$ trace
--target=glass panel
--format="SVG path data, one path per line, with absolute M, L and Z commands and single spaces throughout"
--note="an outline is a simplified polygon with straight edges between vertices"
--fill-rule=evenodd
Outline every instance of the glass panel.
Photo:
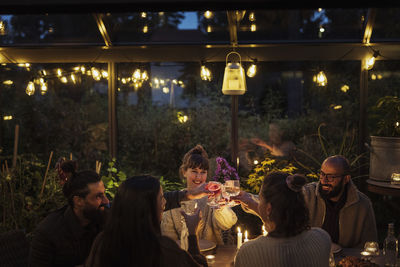
M 112 42 L 116 45 L 132 44 L 137 43 L 229 43 L 229 36 L 226 12 L 210 12 L 210 16 L 205 17 L 203 12 L 139 12 L 141 13 L 111 14 L 107 14 L 105 21 L 111 33 Z
M 400 15 L 399 17 L 400 12 L 400 8 L 386 8 L 384 9 L 377 9 L 376 16 L 371 38 L 371 42 L 387 41 L 394 40 L 400 40 Z
M 53 44 L 65 43 L 72 44 L 85 44 L 87 43 L 100 45 L 104 45 L 103 41 L 94 18 L 91 14 L 49 14 L 45 15 L 1 15 L 0 20 L 4 28 L 2 32 L 0 26 L 0 45 L 18 45 L 22 44 L 26 45 Z
M 366 10 L 362 9 L 324 9 L 314 10 L 310 9 L 308 10 L 265 10 L 247 11 L 239 26 L 238 37 L 239 43 L 263 42 L 286 41 L 305 41 L 309 40 L 322 41 L 332 40 L 337 41 L 342 40 L 351 41 L 361 41 L 363 32 L 363 22 L 365 18 Z
M 108 65 L 102 64 L 91 65 L 75 64 L 35 64 L 27 66 L 19 66 L 15 64 L 1 65 L 0 78 L 2 89 L 2 94 L 0 106 L 2 138 L 0 140 L 1 155 L 13 155 L 14 128 L 17 123 L 20 128 L 18 154 L 33 154 L 47 161 L 51 150 L 54 151 L 53 159 L 64 157 L 69 158 L 71 153 L 74 159 L 79 159 L 79 169 L 89 168 L 94 169 L 96 160 L 102 161 L 108 154 L 108 122 L 107 80 L 101 76 L 96 76 L 96 70 L 105 70 Z M 29 92 L 27 90 L 28 82 L 32 82 Z

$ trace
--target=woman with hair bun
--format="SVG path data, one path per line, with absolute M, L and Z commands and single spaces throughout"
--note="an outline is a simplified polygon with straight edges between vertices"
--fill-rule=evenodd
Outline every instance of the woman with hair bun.
M 249 266 L 254 267 L 274 267 L 295 266 L 312 267 L 329 266 L 329 261 L 331 242 L 329 234 L 320 228 L 311 228 L 309 225 L 309 212 L 304 200 L 302 188 L 306 182 L 305 177 L 297 174 L 293 175 L 279 172 L 269 174 L 265 177 L 259 194 L 258 214 L 262 220 L 268 233 L 268 236 L 261 236 L 253 240 L 244 243 L 238 252 L 235 259 L 235 267 Z
M 183 209 L 188 206 L 192 207 L 196 205 L 193 202 L 197 203 L 197 207 L 202 211 L 202 218 L 199 224 L 197 235 L 200 239 L 205 239 L 213 242 L 217 244 L 223 244 L 221 231 L 229 229 L 237 222 L 236 214 L 228 207 L 223 207 L 218 209 L 214 209 L 207 205 L 207 196 L 199 199 L 186 201 L 182 202 L 181 205 Z M 186 153 L 183 158 L 182 164 L 180 167 L 180 176 L 186 181 L 188 190 L 192 190 L 205 185 L 209 168 L 209 161 L 207 153 L 201 145 L 197 145 Z M 174 209 L 164 212 L 161 227 L 162 233 L 167 236 L 175 240 L 181 240 L 181 242 L 185 242 L 185 235 L 187 235 L 186 225 L 185 224 L 179 209 Z M 182 248 L 186 248 L 185 244 L 181 244 Z

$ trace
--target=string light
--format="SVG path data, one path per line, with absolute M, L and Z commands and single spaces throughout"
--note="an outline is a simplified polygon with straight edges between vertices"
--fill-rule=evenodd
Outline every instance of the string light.
M 254 22 L 256 18 L 255 17 L 255 13 L 254 12 L 250 12 L 249 17 L 249 21 Z
M 13 83 L 13 81 L 11 80 L 7 80 L 3 81 L 3 84 L 6 85 L 12 85 Z
M 61 69 L 57 69 L 57 76 L 60 77 L 62 76 L 62 70 Z
M 147 33 L 148 31 L 148 26 L 146 25 L 144 26 L 142 31 L 144 32 L 142 33 Z
M 76 83 L 76 79 L 74 74 L 72 73 L 70 77 L 73 83 L 75 84 Z
M 5 21 L 0 21 L 0 35 L 5 35 L 6 33 L 6 26 L 4 22 Z
M 206 30 L 207 32 L 208 33 L 212 32 L 212 26 L 208 25 Z
M 204 65 L 201 66 L 200 75 L 202 80 L 207 81 L 211 81 L 212 77 L 211 79 L 211 71 Z
M 350 89 L 348 85 L 344 85 L 341 87 L 341 91 L 346 93 L 349 89 Z
M 208 10 L 204 12 L 204 17 L 207 19 L 211 19 L 213 17 L 213 13 L 210 11 Z
M 164 92 L 162 93 L 168 94 L 169 92 L 169 88 L 167 87 L 163 87 L 162 91 Z
M 95 69 L 97 68 L 92 67 L 91 69 L 91 73 L 94 80 L 98 81 L 101 80 L 101 75 L 99 71 L 100 70 Z
M 179 122 L 182 123 L 182 124 L 187 122 L 188 120 L 188 116 L 186 115 L 182 112 L 177 112 L 177 117 Z
M 47 82 L 43 82 L 42 84 L 41 82 L 40 91 L 42 95 L 46 94 L 48 89 Z
M 318 86 L 326 86 L 327 84 L 327 78 L 324 72 L 322 71 L 321 71 L 316 75 L 315 79 L 315 83 L 316 82 Z
M 147 17 L 147 13 L 145 12 L 141 12 L 141 18 L 146 18 Z
M 26 93 L 28 96 L 32 96 L 34 94 L 35 90 L 35 86 L 33 81 L 29 81 L 27 86 L 26 89 Z
M 371 70 L 373 67 L 375 63 L 376 59 L 380 54 L 379 55 L 379 51 L 374 51 L 373 55 L 368 59 L 366 60 L 365 65 L 366 63 L 365 68 L 367 70 Z
M 108 72 L 104 70 L 102 70 L 101 74 L 103 78 L 107 79 L 108 77 Z
M 247 76 L 251 78 L 255 76 L 257 72 L 257 64 L 256 66 L 257 60 L 255 60 L 257 59 L 253 60 L 253 62 L 249 67 L 247 70 Z
M 60 78 L 60 79 L 62 83 L 66 84 L 67 82 L 68 84 L 68 80 L 67 77 L 63 76 Z
M 5 115 L 7 116 L 3 116 L 3 120 L 11 120 L 14 118 L 10 115 Z
M 252 31 L 250 32 L 255 32 L 256 30 L 256 24 L 251 24 L 250 30 Z

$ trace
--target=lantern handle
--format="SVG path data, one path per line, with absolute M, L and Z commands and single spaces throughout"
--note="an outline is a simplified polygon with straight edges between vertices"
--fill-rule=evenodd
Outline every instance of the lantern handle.
M 241 57 L 239 53 L 235 51 L 231 51 L 233 52 L 228 53 L 226 57 L 226 65 L 228 63 L 228 59 L 229 55 L 233 54 L 237 54 L 239 58 L 239 63 L 241 66 Z

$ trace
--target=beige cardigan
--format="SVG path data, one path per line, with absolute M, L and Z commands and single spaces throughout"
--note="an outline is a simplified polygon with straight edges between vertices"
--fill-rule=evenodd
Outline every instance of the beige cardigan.
M 207 197 L 192 201 L 196 201 L 198 208 L 200 208 L 202 214 L 202 218 L 200 221 L 197 234 L 198 239 L 205 239 L 216 243 L 217 244 L 223 244 L 221 233 L 222 230 L 230 229 L 237 221 L 237 215 L 231 210 L 233 209 L 227 207 L 219 209 L 214 209 L 207 205 Z M 174 240 L 180 240 L 180 238 L 184 222 L 183 217 L 180 212 L 181 208 L 176 208 L 164 212 L 161 224 L 162 235 L 167 236 Z M 186 204 L 183 201 L 182 205 Z

